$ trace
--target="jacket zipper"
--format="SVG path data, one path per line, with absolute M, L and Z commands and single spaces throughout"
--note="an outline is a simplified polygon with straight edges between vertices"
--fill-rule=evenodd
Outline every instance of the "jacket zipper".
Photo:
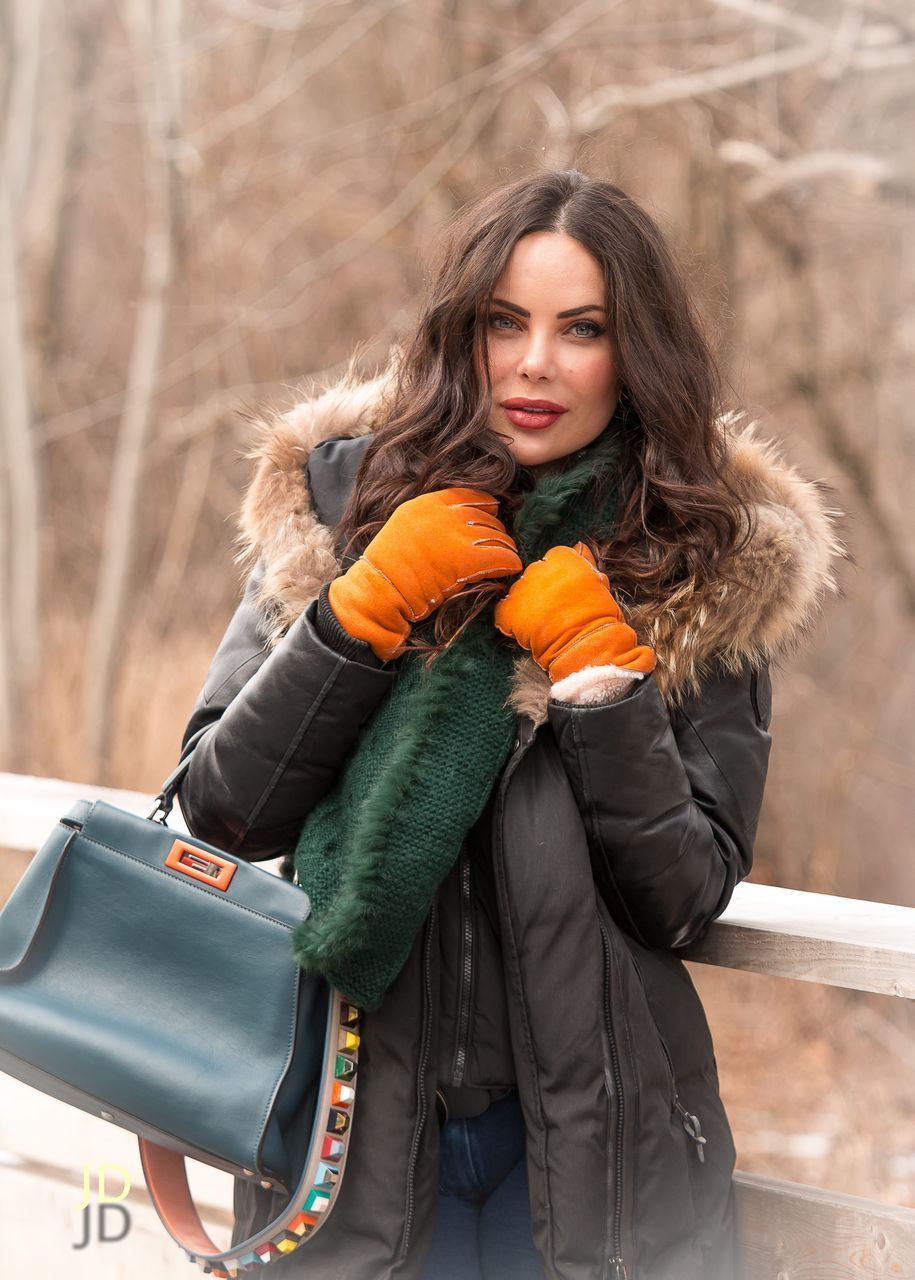
M 613 1227 L 613 1255 L 608 1257 L 606 1280 L 631 1280 L 622 1253 L 623 1181 L 624 1170 L 622 1077 L 610 1006 L 610 940 L 603 920 L 598 916 L 604 942 L 605 968 L 604 999 L 604 1011 L 615 1081 L 617 1139 L 616 1143 L 615 1196 Z M 493 832 L 500 833 L 504 795 L 517 762 L 515 758 L 521 756 L 534 735 L 534 724 L 526 718 L 521 721 L 513 753 L 502 775 L 493 815 Z
M 700 1122 L 697 1116 L 688 1112 L 682 1104 L 679 1098 L 672 1062 L 665 1040 L 658 1030 L 658 1038 L 666 1060 L 673 1092 L 673 1107 L 677 1112 L 684 1130 L 696 1146 L 696 1152 L 700 1163 L 704 1163 L 705 1158 L 704 1146 L 708 1140 L 702 1135 Z
M 422 1042 L 418 1072 L 418 1088 L 420 1100 L 420 1108 L 414 1132 L 408 1169 L 406 1209 L 400 1256 L 405 1257 L 408 1248 L 414 1212 L 415 1190 L 415 1169 L 422 1129 L 425 1122 L 427 1103 L 425 1091 L 425 1068 L 429 1054 L 429 1034 L 431 1002 L 430 955 L 436 905 L 434 901 L 430 912 L 425 941 L 423 968 L 424 995 Z M 533 736 L 533 724 L 525 719 L 520 725 L 512 753 L 504 769 L 500 783 L 500 800 L 516 758 L 522 753 Z M 462 992 L 469 989 L 471 960 L 465 958 L 464 976 Z M 472 926 L 465 930 L 464 943 L 472 941 Z M 496 805 L 494 821 L 501 821 L 500 806 Z M 469 899 L 469 859 L 467 865 L 467 894 Z M 626 1280 L 625 1273 L 618 1280 Z M 460 1066 L 463 1073 L 463 1058 Z
M 421 1136 L 428 1110 L 425 1085 L 425 1076 L 430 1044 L 431 1006 L 432 997 L 430 971 L 431 947 L 437 903 L 433 901 L 426 929 L 422 972 L 424 993 L 420 1056 L 417 1077 L 419 1101 L 419 1111 L 413 1135 L 407 1175 L 407 1195 L 400 1258 L 405 1257 L 408 1248 L 415 1204 L 415 1171 Z
M 462 1084 L 466 1060 L 467 1046 L 466 1042 L 469 1031 L 470 997 L 473 945 L 473 925 L 470 901 L 471 897 L 471 875 L 470 860 L 465 848 L 461 851 L 461 912 L 462 934 L 462 977 L 459 1003 L 457 1048 L 454 1061 L 452 1082 L 455 1087 Z
M 462 938 L 462 975 L 458 1013 L 457 1045 L 453 1065 L 452 1083 L 455 1087 L 462 1085 L 466 1063 L 470 1016 L 470 1000 L 473 954 L 473 915 L 471 901 L 471 865 L 470 856 L 465 845 L 461 852 L 461 916 Z M 520 723 L 513 748 L 513 756 L 526 746 L 532 735 L 533 724 L 527 720 Z
M 616 1143 L 615 1148 L 615 1171 L 612 1254 L 608 1259 L 610 1280 L 628 1280 L 628 1272 L 623 1258 L 622 1247 L 623 1180 L 624 1172 L 624 1126 L 623 1081 L 611 1012 L 610 998 L 611 980 L 611 944 L 603 919 L 598 915 L 604 949 L 604 1012 L 614 1078 Z

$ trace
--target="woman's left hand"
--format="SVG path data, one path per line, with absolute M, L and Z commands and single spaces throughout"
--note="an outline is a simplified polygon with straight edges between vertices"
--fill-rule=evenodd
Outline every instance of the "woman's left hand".
M 610 589 L 608 575 L 598 570 L 593 555 L 584 542 L 578 541 L 574 547 L 554 546 L 542 558 L 529 564 L 494 609 L 494 622 L 499 631 L 530 651 L 535 662 L 548 672 L 552 684 L 588 666 L 609 664 L 648 674 L 656 665 L 656 654 L 650 646 L 637 644 L 636 632 L 625 622 Z

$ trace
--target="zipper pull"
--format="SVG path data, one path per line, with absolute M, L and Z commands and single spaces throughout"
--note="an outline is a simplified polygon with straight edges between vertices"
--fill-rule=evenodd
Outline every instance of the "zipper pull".
M 687 1111 L 677 1099 L 675 1106 L 681 1116 L 681 1122 L 685 1131 L 696 1145 L 697 1154 L 700 1162 L 704 1162 L 705 1156 L 703 1148 L 707 1140 L 701 1133 L 701 1125 L 697 1116 Z
M 622 1257 L 616 1256 L 608 1259 L 611 1269 L 609 1273 L 609 1280 L 628 1280 L 628 1272 Z

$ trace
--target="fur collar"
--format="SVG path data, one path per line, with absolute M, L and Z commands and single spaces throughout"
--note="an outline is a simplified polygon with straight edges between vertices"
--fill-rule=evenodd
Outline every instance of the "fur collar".
M 718 662 L 735 672 L 747 658 L 754 666 L 794 653 L 812 628 L 826 591 L 842 594 L 834 572 L 836 562 L 848 554 L 834 527 L 842 512 L 825 506 L 826 483 L 804 478 L 782 458 L 776 444 L 758 436 L 755 422 L 741 423 L 742 412 L 724 415 L 719 423 L 728 440 L 731 475 L 754 513 L 754 535 L 733 562 L 734 573 L 757 589 L 751 592 L 719 580 L 701 589 L 686 581 L 660 607 L 630 606 L 625 612 L 641 643 L 649 643 L 657 653 L 655 676 L 661 696 L 673 710 Z M 335 385 L 283 412 L 274 409 L 250 418 L 256 438 L 245 456 L 255 464 L 239 517 L 237 562 L 250 568 L 259 559 L 265 564 L 257 599 L 271 617 L 269 643 L 272 648 L 327 581 L 341 572 L 331 529 L 320 523 L 311 508 L 303 470 L 312 446 L 333 436 L 357 437 L 370 432 L 390 384 L 390 366 L 377 378 L 362 382 L 351 368 Z M 539 725 L 546 717 L 551 682 L 526 652 L 518 650 L 509 705 Z

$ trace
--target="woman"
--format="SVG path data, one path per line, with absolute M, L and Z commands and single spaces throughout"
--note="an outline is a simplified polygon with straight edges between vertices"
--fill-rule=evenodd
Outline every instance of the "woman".
M 735 1155 L 704 1011 L 677 950 L 701 937 L 750 868 L 770 749 L 770 661 L 800 643 L 843 552 L 817 482 L 805 481 L 720 404 L 717 371 L 672 254 L 655 224 L 627 193 L 575 170 L 541 172 L 497 189 L 462 212 L 450 228 L 413 330 L 382 376 L 362 385 L 352 374 L 319 397 L 264 422 L 240 524 L 248 584 L 189 720 L 183 742 L 205 725 L 180 793 L 192 833 L 252 861 L 278 856 L 310 896 L 312 912 L 296 934 L 297 953 L 363 1010 L 359 1089 L 345 1174 L 333 1212 L 313 1239 L 272 1267 L 279 1273 L 331 1278 L 729 1280 L 738 1274 L 731 1181 Z M 237 1179 L 235 1242 L 265 1223 L 282 1207 L 275 1194 Z

